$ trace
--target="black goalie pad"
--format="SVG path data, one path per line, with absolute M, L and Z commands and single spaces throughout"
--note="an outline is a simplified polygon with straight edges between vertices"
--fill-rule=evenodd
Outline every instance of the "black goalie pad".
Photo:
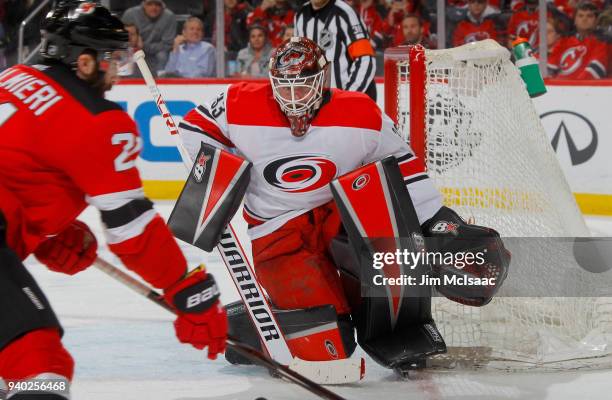
M 219 243 L 222 234 L 231 219 L 238 209 L 249 184 L 251 163 L 237 156 L 203 142 L 190 173 L 168 221 L 168 225 L 176 237 L 206 251 L 210 251 Z
M 331 187 L 347 236 L 334 238 L 330 249 L 336 265 L 340 268 L 348 298 L 351 303 L 358 336 L 358 342 L 369 355 L 383 366 L 394 368 L 428 356 L 446 352 L 446 346 L 432 319 L 431 312 L 431 287 L 427 285 L 395 285 L 384 282 L 381 278 L 410 278 L 420 283 L 422 276 L 431 274 L 430 266 L 422 263 L 412 267 L 403 263 L 388 263 L 380 269 L 374 269 L 376 253 L 424 252 L 424 243 L 418 219 L 395 158 L 390 157 L 364 166 L 333 181 Z

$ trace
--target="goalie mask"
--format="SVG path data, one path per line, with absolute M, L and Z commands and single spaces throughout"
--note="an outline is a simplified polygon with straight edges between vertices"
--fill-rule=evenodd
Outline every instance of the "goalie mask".
M 287 117 L 290 123 L 292 134 L 298 137 L 303 136 L 307 131 L 313 118 L 323 102 L 323 92 L 328 88 L 329 70 L 329 63 L 323 52 L 316 43 L 309 39 L 301 37 L 292 37 L 280 45 L 270 59 L 270 79 L 272 84 L 273 94 L 282 111 Z

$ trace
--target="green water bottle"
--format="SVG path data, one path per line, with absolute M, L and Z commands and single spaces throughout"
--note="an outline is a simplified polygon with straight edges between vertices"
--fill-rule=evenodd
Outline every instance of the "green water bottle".
M 533 55 L 533 51 L 527 39 L 523 38 L 519 38 L 512 42 L 512 48 L 515 59 L 515 63 L 521 73 L 521 77 L 525 83 L 528 93 L 531 98 L 539 96 L 547 92 L 539 68 L 539 62 Z

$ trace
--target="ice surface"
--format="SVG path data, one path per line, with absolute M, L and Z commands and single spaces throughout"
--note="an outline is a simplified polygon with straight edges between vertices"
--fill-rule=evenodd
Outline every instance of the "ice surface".
M 31 258 L 26 264 L 50 299 L 65 328 L 64 342 L 77 362 L 72 394 L 74 400 L 100 400 L 104 399 L 139 400 L 254 399 L 261 396 L 269 400 L 313 399 L 317 398 L 301 388 L 271 377 L 263 368 L 231 366 L 222 357 L 215 361 L 207 360 L 206 354 L 176 341 L 171 323 L 172 317 L 164 310 L 93 268 L 71 277 L 51 272 Z M 445 371 L 424 372 L 412 381 L 400 380 L 391 372 L 368 360 L 366 378 L 362 383 L 330 388 L 349 399 L 401 400 L 484 399 L 488 400 L 509 399 L 551 400 L 612 399 L 612 371 L 523 372 Z M 238 300 L 238 295 L 219 257 L 185 245 L 184 250 L 192 267 L 203 261 L 221 285 L 223 303 Z M 612 218 L 588 218 L 587 223 L 596 236 L 612 236 Z M 80 217 L 91 225 L 98 237 L 103 237 L 97 210 L 90 208 Z M 156 206 L 163 216 L 168 216 L 172 206 L 171 202 L 158 202 Z M 101 245 L 100 256 L 114 263 L 119 262 Z M 245 230 L 240 218 L 236 220 L 239 232 Z M 242 241 L 249 253 L 248 241 Z

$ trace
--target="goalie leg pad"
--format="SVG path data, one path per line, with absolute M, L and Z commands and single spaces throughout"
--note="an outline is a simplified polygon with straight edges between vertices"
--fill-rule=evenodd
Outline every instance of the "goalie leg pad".
M 423 244 L 419 220 L 394 157 L 390 157 L 381 161 L 364 166 L 332 182 L 332 191 L 347 233 L 347 239 L 340 236 L 334 239 L 331 251 L 344 279 L 351 302 L 359 343 L 370 356 L 385 367 L 394 368 L 417 359 L 445 352 L 446 346 L 433 321 L 431 314 L 431 288 L 427 286 L 375 285 L 375 276 L 394 277 L 410 275 L 420 282 L 420 275 L 430 272 L 429 265 L 421 264 L 412 269 L 397 264 L 387 265 L 378 271 L 373 268 L 374 252 L 421 251 Z M 361 300 L 355 301 L 356 281 L 361 289 Z
M 347 315 L 337 316 L 333 306 L 328 305 L 304 309 L 288 310 L 273 309 L 273 313 L 279 324 L 284 334 L 292 354 L 304 360 L 317 361 L 347 358 L 352 354 L 356 346 L 352 322 Z M 238 301 L 227 305 L 226 308 L 228 316 L 229 334 L 235 337 L 257 349 L 262 350 L 258 335 L 242 302 Z M 225 354 L 226 359 L 233 364 L 252 364 L 252 362 L 228 348 Z
M 176 237 L 206 251 L 211 251 L 219 243 L 222 234 L 228 224 L 239 207 L 249 184 L 251 163 L 228 152 L 202 142 L 201 148 L 197 155 L 191 171 L 168 221 L 168 225 Z
M 346 314 L 350 312 L 336 268 L 327 252 L 326 230 L 330 219 L 334 219 L 334 210 L 328 206 L 322 206 L 293 219 L 277 230 L 252 242 L 254 266 L 257 278 L 268 294 L 273 304 L 280 309 L 299 309 L 332 304 L 339 315 Z M 334 224 L 336 235 L 339 225 L 339 219 Z

